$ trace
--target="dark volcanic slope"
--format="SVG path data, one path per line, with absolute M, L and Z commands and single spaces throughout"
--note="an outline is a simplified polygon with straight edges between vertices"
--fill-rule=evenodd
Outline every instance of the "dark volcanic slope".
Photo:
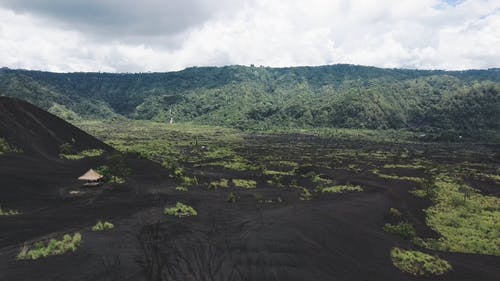
M 98 148 L 110 151 L 112 148 L 74 126 L 55 116 L 27 102 L 17 99 L 4 97 L 0 97 L 0 137 L 5 138 L 10 145 L 22 149 L 25 154 L 41 156 L 47 158 L 58 157 L 60 145 L 64 143 L 72 143 L 75 150 L 78 151 L 91 148 Z

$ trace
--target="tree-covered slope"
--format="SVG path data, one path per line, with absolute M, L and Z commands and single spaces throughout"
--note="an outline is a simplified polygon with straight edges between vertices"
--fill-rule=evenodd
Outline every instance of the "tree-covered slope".
M 86 118 L 108 118 L 121 116 L 139 119 L 190 121 L 243 128 L 298 127 L 342 127 L 347 128 L 394 129 L 405 128 L 431 131 L 436 130 L 448 130 L 464 132 L 475 132 L 479 130 L 500 130 L 500 70 L 440 71 L 389 69 L 348 65 L 331 65 L 333 66 L 278 68 L 234 66 L 189 68 L 180 72 L 125 74 L 93 73 L 57 73 L 4 69 L 0 70 L 0 95 L 16 97 L 27 100 L 67 119 Z

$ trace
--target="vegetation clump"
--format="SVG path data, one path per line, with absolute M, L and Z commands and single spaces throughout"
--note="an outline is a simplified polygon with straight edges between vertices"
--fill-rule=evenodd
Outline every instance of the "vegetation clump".
M 396 247 L 392 249 L 390 254 L 393 264 L 402 271 L 410 274 L 416 276 L 442 275 L 452 269 L 452 266 L 446 261 L 440 258 L 426 254 L 422 252 L 416 251 L 404 250 Z
M 236 188 L 237 187 L 248 189 L 251 189 L 256 188 L 257 184 L 258 183 L 254 180 L 242 179 L 233 179 L 232 181 Z
M 126 159 L 125 155 L 119 153 L 111 156 L 107 159 L 107 165 L 100 166 L 96 171 L 105 177 L 103 178 L 105 182 L 120 184 L 125 183 L 126 177 L 131 174 L 131 170 L 126 163 Z
M 229 181 L 226 179 L 221 179 L 217 181 L 211 181 L 208 187 L 208 189 L 218 190 L 220 188 L 228 188 L 229 186 Z
M 50 256 L 63 254 L 67 252 L 75 252 L 82 242 L 82 237 L 80 233 L 76 233 L 72 236 L 68 234 L 64 235 L 62 240 L 51 239 L 45 246 L 43 242 L 38 242 L 34 244 L 33 249 L 26 246 L 23 247 L 17 257 L 17 259 L 24 260 L 35 260 L 40 258 L 44 258 Z
M 0 216 L 9 216 L 18 215 L 21 213 L 17 210 L 12 210 L 2 209 L 1 204 L 0 207 Z
M 442 174 L 436 177 L 435 184 L 436 185 L 435 194 L 432 199 L 434 205 L 426 210 L 426 220 L 428 225 L 443 236 L 438 239 L 425 239 L 423 246 L 433 249 L 444 251 L 495 255 L 500 256 L 500 238 L 498 224 L 498 219 L 500 216 L 500 198 L 493 196 L 489 196 L 483 195 L 446 175 Z
M 391 174 L 387 174 L 381 173 L 378 169 L 374 169 L 373 171 L 372 169 L 373 174 L 374 174 L 382 178 L 395 180 L 399 180 L 410 181 L 418 183 L 422 183 L 426 180 L 425 179 L 417 177 L 400 176 Z
M 363 191 L 363 188 L 361 186 L 357 185 L 337 185 L 335 186 L 319 188 L 319 191 L 322 193 L 340 193 L 355 192 L 359 192 Z
M 174 189 L 177 191 L 186 192 L 188 191 L 188 187 L 184 186 L 178 186 Z
M 104 152 L 104 150 L 100 149 L 87 149 L 89 150 L 84 150 L 77 154 L 60 154 L 60 158 L 70 160 L 77 160 L 89 157 L 96 157 L 101 156 Z
M 113 224 L 110 222 L 106 221 L 102 222 L 103 221 L 99 221 L 92 227 L 92 231 L 96 231 L 95 232 L 108 230 L 114 228 L 114 224 Z
M 308 201 L 312 199 L 313 197 L 310 191 L 306 188 L 303 188 L 302 186 L 301 191 L 299 195 L 299 199 L 303 201 Z
M 177 202 L 175 207 L 165 208 L 163 212 L 167 215 L 175 216 L 180 218 L 185 217 L 191 216 L 195 216 L 197 215 L 197 211 L 192 207 L 188 205 L 186 205 L 180 202 Z
M 416 237 L 416 231 L 413 225 L 409 223 L 405 222 L 401 222 L 399 223 L 394 225 L 388 223 L 384 225 L 383 230 L 389 233 L 397 235 L 403 238 L 403 239 L 410 240 Z
M 21 152 L 21 150 L 20 150 L 9 145 L 9 144 L 5 139 L 1 138 L 0 139 L 0 155 L 7 154 L 5 153 L 17 152 Z
M 389 210 L 389 214 L 394 217 L 398 217 L 396 218 L 402 217 L 402 215 L 401 211 L 396 208 L 391 207 Z

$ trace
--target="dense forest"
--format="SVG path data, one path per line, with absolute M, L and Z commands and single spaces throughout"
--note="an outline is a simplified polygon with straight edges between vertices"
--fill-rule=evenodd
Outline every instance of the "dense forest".
M 254 130 L 278 128 L 309 128 L 313 127 L 387 129 L 406 129 L 453 137 L 458 134 L 468 136 L 483 135 L 500 132 L 500 69 L 460 71 L 441 71 L 390 69 L 349 65 L 333 65 L 329 66 L 280 68 L 235 66 L 219 67 L 196 67 L 177 72 L 125 74 L 95 73 L 55 73 L 36 71 L 0 69 L 0 95 L 15 97 L 29 101 L 68 120 L 123 118 L 143 119 L 167 122 L 172 118 L 176 121 L 184 121 Z

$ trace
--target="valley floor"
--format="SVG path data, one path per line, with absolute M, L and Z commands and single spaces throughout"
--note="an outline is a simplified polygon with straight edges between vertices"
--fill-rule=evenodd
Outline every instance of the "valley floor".
M 500 206 L 499 145 L 420 143 L 309 136 L 301 134 L 250 135 L 222 128 L 177 125 L 171 126 L 147 122 L 121 123 L 86 122 L 78 126 L 126 154 L 131 173 L 124 184 L 109 184 L 96 188 L 80 188 L 76 178 L 88 169 L 106 164 L 106 155 L 75 160 L 33 158 L 19 153 L 0 156 L 0 202 L 2 208 L 18 210 L 20 214 L 0 217 L 0 280 L 233 280 L 454 280 L 500 280 Z M 394 266 L 390 252 L 395 247 L 427 253 L 449 262 L 453 269 L 441 275 L 414 276 Z M 24 245 L 76 232 L 82 233 L 82 245 L 74 252 L 33 260 L 17 260 L 16 256 Z M 164 214 L 164 208 L 173 206 L 178 202 L 192 206 L 198 215 L 179 218 Z M 95 232 L 90 229 L 99 220 L 111 221 L 116 227 L 107 231 Z M 403 223 L 415 231 L 390 231 L 387 226 L 396 226 Z

